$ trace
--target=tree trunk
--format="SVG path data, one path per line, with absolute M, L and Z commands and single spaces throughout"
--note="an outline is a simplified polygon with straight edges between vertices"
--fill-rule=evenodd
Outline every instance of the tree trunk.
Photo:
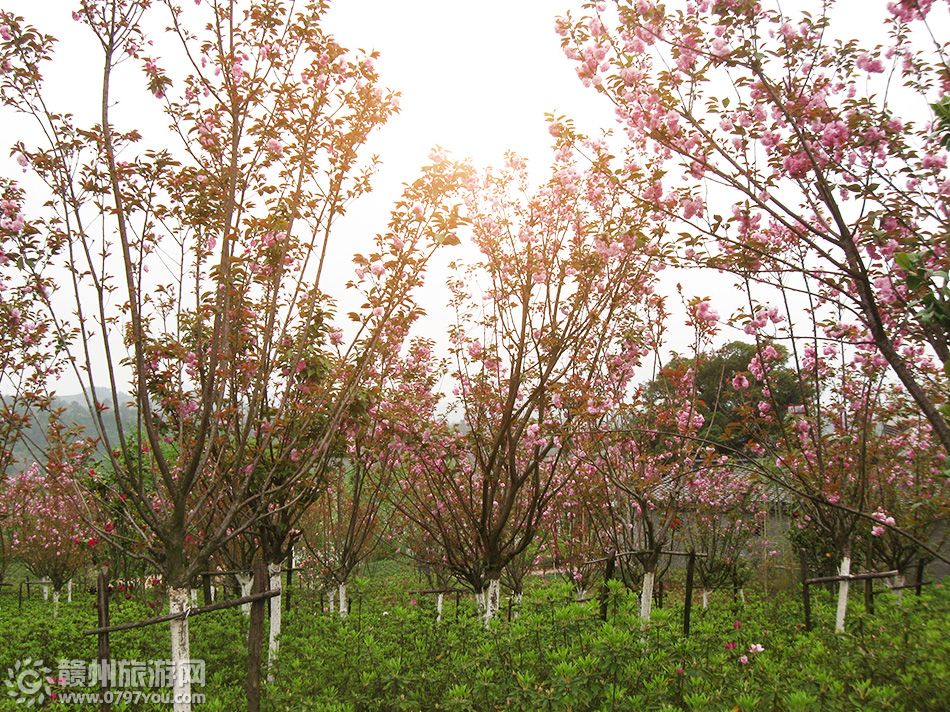
M 67 603 L 72 603 L 73 582 L 71 578 L 67 583 Z
M 274 674 L 273 670 L 276 663 L 281 629 L 282 613 L 281 597 L 279 595 L 270 599 L 270 622 L 268 646 L 268 681 L 272 683 Z M 268 563 L 269 586 L 270 590 L 280 590 L 281 583 L 280 568 L 280 563 Z
M 253 584 L 253 576 L 249 573 L 241 573 L 235 575 L 238 583 L 241 598 L 250 595 Z M 246 603 L 241 606 L 243 612 L 246 616 L 250 616 L 252 604 Z
M 52 595 L 53 607 L 53 616 L 56 617 L 58 616 L 60 598 L 60 594 L 59 590 L 54 590 Z
M 49 600 L 49 587 L 46 583 L 42 584 L 42 594 L 44 602 L 50 601 Z
M 651 618 L 655 572 L 651 571 L 644 572 L 641 594 L 640 607 L 640 618 L 646 622 Z
M 251 604 L 251 610 L 249 616 L 248 645 L 248 659 L 246 687 L 248 706 L 248 712 L 260 712 L 261 691 L 260 686 L 264 620 L 266 601 L 258 600 Z M 268 576 L 262 560 L 254 563 L 254 572 L 251 577 L 251 593 L 262 593 L 267 590 L 268 582 Z
M 705 587 L 702 591 L 702 605 L 703 609 L 707 609 L 709 601 L 709 592 Z
M 338 587 L 338 597 L 339 599 L 338 604 L 339 616 L 341 619 L 347 616 L 349 609 L 349 602 L 347 599 L 346 584 L 345 582 L 341 582 Z
M 891 586 L 894 588 L 898 588 L 898 590 L 894 592 L 896 596 L 899 603 L 902 602 L 904 590 L 898 587 L 903 587 L 906 583 L 906 579 L 904 575 L 900 574 L 892 578 Z
M 328 613 L 332 614 L 334 612 L 336 591 L 330 588 L 328 595 Z
M 847 608 L 849 588 L 849 580 L 844 580 L 839 582 L 837 609 L 836 613 L 835 632 L 841 634 L 844 630 L 844 626 Z M 842 559 L 839 571 L 839 576 L 846 576 L 850 575 L 851 559 L 849 552 Z
M 485 625 L 487 628 L 491 621 L 497 613 L 499 609 L 500 595 L 500 579 L 495 578 L 489 580 L 487 587 L 484 592 L 485 600 L 485 608 L 484 619 Z
M 190 652 L 188 618 L 176 618 L 170 621 L 172 674 L 173 680 L 173 712 L 190 712 L 191 708 Z M 172 588 L 168 590 L 169 600 L 169 612 L 173 614 L 182 612 L 188 609 L 189 593 L 189 588 Z
M 437 622 L 441 622 L 442 618 L 443 605 L 444 599 L 444 593 L 439 593 L 437 597 Z

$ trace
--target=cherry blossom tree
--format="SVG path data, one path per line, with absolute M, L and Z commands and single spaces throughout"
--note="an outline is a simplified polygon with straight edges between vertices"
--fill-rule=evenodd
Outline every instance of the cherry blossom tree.
M 412 524 L 397 509 L 389 523 L 389 531 L 385 536 L 388 541 L 399 541 L 402 545 L 396 548 L 396 553 L 409 557 L 414 563 L 416 572 L 428 589 L 440 591 L 436 595 L 436 619 L 441 622 L 445 599 L 444 592 L 451 589 L 456 578 L 448 567 L 446 558 L 440 545 L 423 529 Z
M 657 256 L 653 230 L 642 212 L 622 201 L 615 190 L 595 172 L 580 173 L 574 158 L 575 145 L 563 123 L 551 124 L 558 143 L 552 177 L 535 192 L 528 190 L 526 168 L 522 158 L 510 154 L 503 169 L 486 171 L 465 200 L 473 245 L 481 252 L 478 259 L 451 278 L 452 306 L 458 317 L 450 333 L 454 398 L 448 409 L 463 421 L 456 428 L 438 416 L 417 440 L 401 499 L 401 511 L 442 546 L 448 567 L 483 597 L 486 624 L 498 610 L 500 576 L 508 562 L 532 545 L 553 498 L 566 482 L 565 458 L 580 412 L 607 412 L 628 381 L 638 359 Z M 585 148 L 605 153 L 606 148 L 591 141 Z
M 706 554 L 695 561 L 696 571 L 702 590 L 702 606 L 707 608 L 709 590 L 728 585 L 740 592 L 749 574 L 749 565 L 745 560 L 756 535 L 763 527 L 766 511 L 761 484 L 743 468 L 732 468 L 730 458 L 722 457 L 719 462 L 694 473 L 689 479 L 685 498 L 685 537 L 692 549 Z
M 881 506 L 881 495 L 896 481 L 911 478 L 915 469 L 913 460 L 893 460 L 894 448 L 900 441 L 884 434 L 906 421 L 910 399 L 906 391 L 889 377 L 888 365 L 868 334 L 860 325 L 819 319 L 823 305 L 817 302 L 796 324 L 790 311 L 780 318 L 777 313 L 751 301 L 748 312 L 739 316 L 759 341 L 757 354 L 749 363 L 748 379 L 764 384 L 763 399 L 758 406 L 758 419 L 767 421 L 781 434 L 776 438 L 756 441 L 749 449 L 762 456 L 760 474 L 792 491 L 799 498 L 796 526 L 814 532 L 840 559 L 839 573 L 850 575 L 853 555 L 862 553 L 859 543 L 868 539 L 862 524 L 880 526 L 869 513 Z M 774 343 L 782 341 L 792 354 L 793 366 L 805 397 L 801 405 L 782 414 L 777 410 L 769 376 L 783 359 Z M 916 534 L 920 535 L 920 523 L 906 529 L 890 517 L 887 522 L 894 532 L 915 545 L 928 548 Z M 844 627 L 849 586 L 847 580 L 840 582 L 836 626 L 839 633 Z M 931 472 L 945 466 L 945 455 L 940 449 L 921 458 L 920 466 Z M 921 418 L 915 406 L 909 411 Z M 928 422 L 925 431 L 933 433 Z M 939 489 L 935 481 L 929 486 Z
M 719 328 L 719 317 L 707 299 L 695 297 L 687 301 L 687 323 L 693 330 L 692 359 L 673 359 L 656 381 L 640 386 L 618 403 L 619 407 L 605 417 L 601 416 L 591 422 L 588 441 L 579 450 L 580 456 L 606 485 L 607 538 L 616 552 L 629 552 L 642 569 L 640 615 L 646 621 L 651 616 L 654 587 L 664 550 L 671 548 L 678 538 L 687 508 L 689 486 L 713 457 L 715 450 L 706 437 L 705 419 L 699 410 L 695 376 L 697 366 Z M 662 305 L 649 343 L 659 364 L 664 310 Z M 630 569 L 625 557 L 620 561 L 622 571 Z
M 511 596 L 510 602 L 514 605 L 520 605 L 524 594 L 525 580 L 540 562 L 546 551 L 548 544 L 543 529 L 534 543 L 509 561 L 502 572 L 501 585 L 509 591 Z M 517 608 L 513 615 L 517 617 L 521 613 Z
M 253 570 L 254 564 L 261 556 L 261 544 L 252 528 L 237 534 L 228 539 L 217 549 L 211 554 L 208 564 L 208 569 L 212 571 L 235 571 L 234 575 L 227 578 L 236 584 L 236 589 L 241 597 L 251 594 L 253 583 Z M 232 500 L 232 496 L 223 496 L 219 501 L 223 510 L 226 504 Z M 245 604 L 241 607 L 244 614 L 249 616 L 251 611 L 251 604 Z
M 82 568 L 91 562 L 91 552 L 99 541 L 93 530 L 84 520 L 82 507 L 74 485 L 74 473 L 90 458 L 91 442 L 69 437 L 55 423 L 50 436 L 49 458 L 42 469 L 36 462 L 10 481 L 3 494 L 3 508 L 9 532 L 11 553 L 39 578 L 49 580 L 53 594 L 54 616 L 58 611 L 61 590 Z M 105 528 L 112 526 L 109 522 L 103 522 Z
M 282 366 L 284 375 L 289 375 L 296 391 L 292 400 L 287 393 L 263 394 L 262 412 L 279 416 L 262 424 L 268 446 L 258 452 L 258 459 L 247 466 L 249 497 L 231 500 L 233 506 L 246 507 L 243 520 L 253 526 L 269 570 L 271 587 L 279 586 L 279 570 L 301 534 L 300 520 L 314 502 L 326 494 L 343 457 L 364 399 L 382 384 L 399 377 L 399 363 L 392 355 L 398 354 L 410 328 L 422 311 L 413 301 L 412 292 L 421 285 L 429 259 L 440 246 L 455 243 L 454 230 L 462 223 L 453 194 L 470 173 L 466 165 L 450 161 L 438 148 L 430 156 L 433 162 L 414 183 L 406 186 L 402 199 L 393 207 L 388 231 L 375 236 L 375 253 L 354 256 L 356 277 L 349 285 L 363 297 L 367 315 L 350 312 L 349 317 L 359 325 L 351 341 L 344 340 L 342 330 L 329 324 L 330 313 L 316 313 L 313 322 L 285 336 L 285 343 L 295 349 L 292 360 Z M 276 655 L 280 628 L 281 606 L 271 606 L 269 651 L 271 659 Z M 229 443 L 241 443 L 236 434 Z
M 950 427 L 940 405 L 947 401 L 950 331 L 948 318 L 946 223 L 950 210 L 943 131 L 933 129 L 931 103 L 938 105 L 950 90 L 947 44 L 928 25 L 946 6 L 913 0 L 890 3 L 882 22 L 889 34 L 886 45 L 868 47 L 842 36 L 836 2 L 823 2 L 816 14 L 789 15 L 777 4 L 748 0 L 689 0 L 675 10 L 653 0 L 624 0 L 618 3 L 587 2 L 584 16 L 558 21 L 566 53 L 576 61 L 579 78 L 612 101 L 630 148 L 653 155 L 651 162 L 626 161 L 630 177 L 650 176 L 652 189 L 632 198 L 648 201 L 654 211 L 679 221 L 684 256 L 703 264 L 735 272 L 759 285 L 803 292 L 802 277 L 811 281 L 810 291 L 855 318 L 929 423 L 944 452 L 950 451 Z
M 598 567 L 590 562 L 602 556 L 610 548 L 611 539 L 604 540 L 604 513 L 610 511 L 611 503 L 606 500 L 607 489 L 604 480 L 579 462 L 574 476 L 557 497 L 557 506 L 551 508 L 545 528 L 553 567 L 571 584 L 578 599 L 585 597 L 596 579 Z
M 303 536 L 311 558 L 319 567 L 323 577 L 337 586 L 339 615 L 344 618 L 348 612 L 347 583 L 356 567 L 372 555 L 389 529 L 388 520 L 394 511 L 390 501 L 396 489 L 395 481 L 402 467 L 400 455 L 405 446 L 398 422 L 411 415 L 420 369 L 431 356 L 431 342 L 414 340 L 403 355 L 397 350 L 384 355 L 369 369 L 370 373 L 358 398 L 342 426 L 343 447 L 330 466 L 325 491 L 307 512 Z
M 933 442 L 932 436 L 921 417 L 907 408 L 908 403 L 892 402 L 886 405 L 879 428 L 874 429 L 875 445 L 873 449 L 876 467 L 869 494 L 869 506 L 880 523 L 870 523 L 871 561 L 883 563 L 883 569 L 901 572 L 895 578 L 896 586 L 904 585 L 909 570 L 920 560 L 930 561 L 934 558 L 915 541 L 884 525 L 889 523 L 940 550 L 946 541 L 947 490 L 942 472 L 947 462 Z
M 27 436 L 32 426 L 40 430 L 53 409 L 48 385 L 62 370 L 61 349 L 42 306 L 42 299 L 51 291 L 52 285 L 48 267 L 61 246 L 55 242 L 45 243 L 37 230 L 27 223 L 24 211 L 23 188 L 13 181 L 4 179 L 0 184 L 0 317 L 3 325 L 0 334 L 0 473 L 7 473 L 16 462 L 18 453 L 28 452 L 36 459 L 45 459 L 46 442 L 34 442 Z M 26 163 L 21 153 L 17 161 Z

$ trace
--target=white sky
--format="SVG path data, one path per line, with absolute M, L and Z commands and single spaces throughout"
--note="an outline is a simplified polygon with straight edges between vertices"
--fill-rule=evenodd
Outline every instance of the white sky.
M 324 24 L 343 46 L 380 51 L 376 65 L 385 86 L 401 91 L 401 112 L 373 138 L 367 151 L 380 154 L 383 162 L 374 193 L 355 204 L 337 236 L 333 255 L 340 287 L 351 276 L 350 255 L 368 247 L 374 234 L 385 229 L 390 207 L 401 193 L 401 183 L 415 179 L 432 146 L 440 144 L 459 157 L 472 157 L 478 164 L 497 163 L 509 147 L 526 156 L 540 177 L 550 163 L 549 140 L 544 118 L 546 111 L 572 116 L 583 132 L 614 126 L 612 111 L 604 98 L 580 85 L 571 62 L 564 57 L 554 26 L 554 17 L 573 7 L 578 12 L 579 0 L 336 0 Z M 62 40 L 48 83 L 61 108 L 84 104 L 95 112 L 95 63 L 86 59 L 93 48 L 69 15 L 79 0 L 0 0 L 0 5 Z M 886 12 L 886 0 L 843 0 L 838 11 L 844 31 L 869 43 L 884 40 L 880 20 Z M 445 334 L 444 277 L 435 265 L 421 301 L 430 313 L 425 333 Z M 5 116 L 0 159 L 8 167 L 6 147 L 17 137 L 17 124 Z M 786 0 L 781 4 L 788 14 L 821 5 L 815 0 Z M 694 293 L 722 289 L 723 280 L 690 280 Z M 946 7 L 942 6 L 936 30 L 948 30 Z M 724 316 L 731 310 L 727 307 L 719 310 Z
M 371 195 L 359 203 L 343 225 L 342 235 L 359 240 L 370 237 L 385 226 L 391 205 L 400 195 L 402 182 L 414 180 L 432 147 L 440 144 L 458 158 L 472 158 L 478 165 L 500 164 L 505 151 L 511 149 L 528 157 L 534 177 L 542 179 L 551 161 L 551 141 L 544 114 L 571 114 L 580 129 L 594 132 L 613 123 L 613 111 L 607 100 L 582 87 L 572 64 L 563 54 L 553 20 L 573 3 L 569 0 L 487 0 L 476 2 L 453 0 L 341 0 L 332 5 L 325 24 L 343 46 L 381 52 L 376 65 L 384 85 L 401 92 L 400 111 L 372 140 L 369 147 L 384 160 Z M 430 314 L 420 330 L 434 337 L 445 332 L 447 296 L 443 268 L 448 260 L 457 259 L 465 248 L 449 248 L 433 264 L 420 300 Z M 343 263 L 352 251 L 347 239 L 336 242 L 337 258 Z

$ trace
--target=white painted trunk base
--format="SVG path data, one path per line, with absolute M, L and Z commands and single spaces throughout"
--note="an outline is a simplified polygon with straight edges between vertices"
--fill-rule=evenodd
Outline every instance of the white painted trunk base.
M 437 622 L 441 622 L 442 618 L 443 607 L 444 599 L 444 593 L 439 593 L 437 597 Z
M 744 605 L 746 602 L 744 591 L 744 589 L 740 588 L 738 592 L 738 596 L 741 603 Z
M 484 593 L 485 597 L 485 607 L 484 620 L 486 627 L 488 626 L 499 610 L 500 596 L 500 579 L 491 579 Z
M 844 627 L 846 615 L 850 582 L 847 580 L 839 582 L 838 598 L 835 625 L 835 633 L 841 633 L 844 631 Z M 843 556 L 839 570 L 839 576 L 846 576 L 850 575 L 851 560 L 850 556 Z
M 335 600 L 336 590 L 330 589 L 328 596 L 328 613 L 333 613 L 335 609 Z
M 248 573 L 235 574 L 237 580 L 240 592 L 240 597 L 244 597 L 250 595 L 253 585 L 253 576 Z M 246 603 L 241 605 L 242 612 L 247 616 L 250 616 L 251 608 L 251 603 Z
M 268 681 L 273 682 L 273 668 L 275 664 L 278 651 L 282 619 L 282 596 L 278 595 L 270 599 L 270 621 L 268 647 Z M 281 590 L 280 563 L 269 563 L 268 568 L 270 590 Z
M 707 610 L 709 602 L 709 591 L 703 588 L 701 593 L 702 597 L 702 608 Z
M 904 575 L 899 575 L 891 578 L 892 584 L 891 582 L 892 587 L 897 588 L 906 585 L 906 579 Z M 903 602 L 903 597 L 904 589 L 901 589 L 894 591 L 895 595 L 897 598 L 898 602 Z
M 344 582 L 339 584 L 338 589 L 338 606 L 339 616 L 341 619 L 346 617 L 349 611 L 349 603 L 346 590 L 346 583 Z
M 172 674 L 173 678 L 174 712 L 190 712 L 191 708 L 190 699 L 191 692 L 190 669 L 190 651 L 189 626 L 187 617 L 170 621 Z M 189 588 L 171 588 L 169 592 L 169 612 L 173 614 L 187 610 L 189 599 Z
M 42 593 L 44 602 L 50 601 L 49 600 L 49 586 L 43 583 L 42 588 Z
M 59 607 L 60 599 L 60 592 L 55 590 L 54 590 L 52 595 L 53 607 L 53 613 L 54 617 L 58 616 Z
M 645 621 L 650 619 L 652 611 L 653 593 L 655 574 L 654 572 L 645 572 L 643 579 L 640 604 L 640 618 Z
M 514 595 L 514 602 L 515 606 L 512 615 L 513 618 L 517 619 L 520 615 L 520 605 L 522 601 L 523 595 L 522 593 L 518 593 Z
M 73 585 L 73 581 L 70 579 L 67 583 L 67 603 L 72 603 Z

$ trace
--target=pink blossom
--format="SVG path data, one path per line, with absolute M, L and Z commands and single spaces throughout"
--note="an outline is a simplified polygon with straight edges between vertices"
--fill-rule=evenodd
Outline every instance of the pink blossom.
M 878 510 L 871 515 L 873 518 L 882 523 L 889 526 L 896 526 L 896 521 L 893 517 L 888 515 L 884 511 Z
M 929 170 L 941 170 L 947 167 L 947 155 L 945 154 L 934 155 L 928 154 L 923 157 L 921 164 L 924 169 Z
M 720 318 L 718 313 L 710 307 L 709 301 L 703 301 L 698 304 L 697 313 L 698 318 L 712 325 L 716 324 Z
M 888 3 L 887 9 L 902 22 L 909 22 L 916 19 L 925 19 L 933 4 L 933 0 L 899 0 Z
M 882 73 L 885 68 L 883 62 L 879 59 L 873 58 L 867 54 L 863 54 L 857 58 L 856 66 L 870 73 Z
M 810 162 L 808 156 L 803 153 L 787 155 L 783 161 L 783 166 L 788 173 L 793 178 L 803 178 L 807 173 L 810 166 Z

